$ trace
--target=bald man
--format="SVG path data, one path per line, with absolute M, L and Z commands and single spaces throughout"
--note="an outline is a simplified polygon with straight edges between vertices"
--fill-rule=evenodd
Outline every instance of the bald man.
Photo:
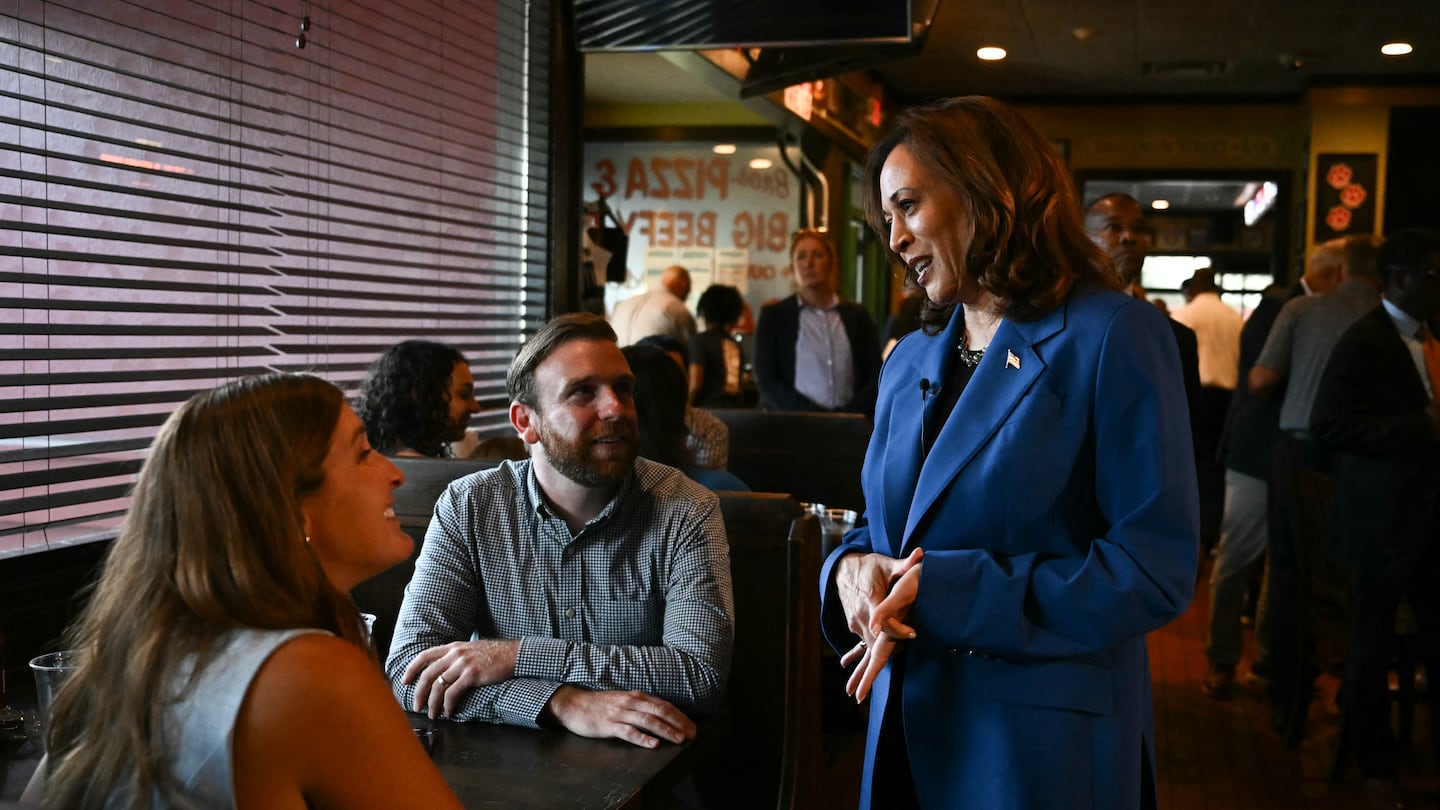
M 1084 223 L 1089 236 L 1110 258 L 1115 272 L 1124 289 L 1133 296 L 1140 292 L 1141 271 L 1149 249 L 1152 231 L 1138 202 L 1127 194 L 1117 193 L 1104 196 L 1092 203 L 1086 211 Z M 1198 343 L 1194 330 L 1171 319 L 1170 323 L 1179 350 L 1187 399 L 1192 416 L 1192 438 L 1195 432 L 1194 414 L 1200 391 Z
M 619 302 L 610 319 L 620 346 L 627 346 L 653 335 L 668 335 L 688 346 L 697 332 L 694 318 L 683 304 L 691 292 L 691 279 L 685 267 L 674 265 L 664 269 L 657 286 L 646 292 Z

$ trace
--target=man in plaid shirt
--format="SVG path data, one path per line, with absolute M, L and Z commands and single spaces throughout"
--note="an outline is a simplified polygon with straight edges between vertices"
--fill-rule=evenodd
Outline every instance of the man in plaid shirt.
M 433 716 L 543 727 L 562 727 L 583 736 L 619 738 L 644 747 L 690 739 L 696 730 L 688 715 L 713 713 L 721 706 L 733 646 L 733 605 L 727 543 L 717 497 L 672 468 L 637 458 L 638 432 L 631 374 L 610 326 L 596 315 L 558 316 L 520 350 L 507 375 L 511 423 L 529 447 L 530 458 L 460 478 L 440 497 L 403 604 L 386 669 L 400 703 Z

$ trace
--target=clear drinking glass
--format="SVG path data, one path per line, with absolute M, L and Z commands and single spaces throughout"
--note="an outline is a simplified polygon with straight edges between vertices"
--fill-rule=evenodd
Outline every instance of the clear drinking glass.
M 37 710 L 40 727 L 40 742 L 43 749 L 52 717 L 54 697 L 63 684 L 77 668 L 78 652 L 73 650 L 47 653 L 37 657 L 28 662 L 36 681 Z
M 839 545 L 844 535 L 853 528 L 858 516 L 855 510 L 839 508 L 827 508 L 824 512 L 821 522 L 823 535 L 822 540 L 822 554 L 827 555 Z

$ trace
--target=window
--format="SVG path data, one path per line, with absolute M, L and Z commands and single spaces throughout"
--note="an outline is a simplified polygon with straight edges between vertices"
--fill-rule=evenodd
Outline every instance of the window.
M 515 0 L 315 3 L 298 0 L 45 1 L 0 6 L 0 431 L 0 556 L 108 535 L 119 525 L 135 475 L 158 425 L 190 394 L 233 378 L 269 370 L 313 371 L 353 391 L 369 363 L 388 345 L 413 336 L 451 343 L 470 359 L 484 411 L 474 423 L 481 428 L 505 422 L 504 372 L 520 341 L 544 323 L 547 295 L 549 4 Z

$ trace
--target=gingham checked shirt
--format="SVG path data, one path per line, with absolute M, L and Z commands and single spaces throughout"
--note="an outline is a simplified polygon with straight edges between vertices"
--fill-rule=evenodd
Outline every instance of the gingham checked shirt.
M 733 604 L 727 540 L 716 496 L 669 467 L 638 458 L 634 473 L 602 512 L 573 537 L 563 518 L 546 506 L 529 461 L 512 461 L 456 480 L 438 500 L 412 580 L 406 590 L 386 668 L 396 697 L 406 708 L 413 704 L 414 686 L 401 684 L 401 674 L 416 654 L 436 645 L 475 638 L 520 639 L 515 678 L 469 691 L 451 718 L 535 726 L 545 705 L 562 683 L 598 690 L 639 690 L 669 701 L 688 714 L 708 714 L 720 708 L 729 671 L 733 637 Z
M 703 408 L 689 407 L 686 412 L 685 423 L 688 433 L 685 443 L 692 453 L 694 465 L 701 468 L 723 470 L 728 466 L 729 439 L 728 425 Z

